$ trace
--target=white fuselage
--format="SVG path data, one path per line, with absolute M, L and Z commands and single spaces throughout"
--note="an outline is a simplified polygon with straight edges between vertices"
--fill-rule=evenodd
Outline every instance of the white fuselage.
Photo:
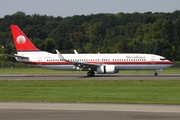
M 158 70 L 166 68 L 172 66 L 172 62 L 168 60 L 161 56 L 152 54 L 105 54 L 62 54 L 63 57 L 67 60 L 71 61 L 72 62 L 62 61 L 60 60 L 57 54 L 53 54 L 48 52 L 42 51 L 36 51 L 34 52 L 18 52 L 18 55 L 29 57 L 29 59 L 20 58 L 16 58 L 18 62 L 19 61 L 30 65 L 37 66 L 38 66 L 51 69 L 72 70 L 74 66 L 73 61 L 76 62 L 86 63 L 96 65 L 100 65 L 98 66 L 105 65 L 114 65 L 116 70 L 145 70 L 143 69 L 150 70 Z M 87 70 L 89 69 L 84 69 Z

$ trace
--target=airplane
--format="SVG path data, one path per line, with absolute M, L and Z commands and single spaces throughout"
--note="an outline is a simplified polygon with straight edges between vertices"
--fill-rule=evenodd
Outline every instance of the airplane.
M 158 76 L 158 72 L 164 70 L 162 69 L 170 67 L 174 64 L 171 61 L 162 56 L 153 54 L 131 53 L 119 53 L 113 54 L 115 53 L 107 54 L 103 53 L 99 54 L 100 53 L 94 54 L 80 54 L 75 50 L 75 54 L 62 54 L 57 50 L 56 49 L 56 54 L 44 51 L 41 50 L 37 48 L 21 30 L 17 25 L 13 24 L 10 27 L 14 42 L 16 48 L 17 54 L 14 54 L 14 58 L 15 57 L 17 61 L 30 65 L 35 66 L 51 69 L 62 70 L 70 70 L 75 69 L 80 70 L 87 71 L 87 76 L 90 77 L 95 76 L 95 70 L 97 74 L 112 74 L 117 73 L 121 70 L 155 70 L 154 76 Z

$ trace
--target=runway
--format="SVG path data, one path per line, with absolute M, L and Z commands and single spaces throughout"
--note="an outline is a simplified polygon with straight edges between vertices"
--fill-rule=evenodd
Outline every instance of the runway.
M 8 102 L 6 103 L 0 103 L 0 119 L 3 119 L 10 120 L 15 118 L 19 120 L 53 120 L 57 119 L 70 120 L 85 120 L 83 119 L 90 120 L 111 120 L 109 119 L 118 120 L 147 120 L 151 119 L 156 120 L 178 120 L 180 117 L 180 106 L 176 105 L 148 105 L 126 104 L 106 104 L 74 103 L 22 103 L 12 102 Z
M 20 74 L 16 75 L 12 74 L 5 75 L 1 74 L 0 76 L 0 80 L 180 80 L 180 74 L 160 74 L 159 76 L 155 76 L 151 74 L 107 74 L 99 75 L 99 74 L 93 77 L 87 77 L 86 75 L 82 74 L 52 74 L 48 75 L 40 74 Z

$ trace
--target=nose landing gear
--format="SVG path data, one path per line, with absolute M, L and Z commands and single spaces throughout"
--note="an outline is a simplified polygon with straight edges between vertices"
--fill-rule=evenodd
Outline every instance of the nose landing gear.
M 159 69 L 161 70 L 155 70 L 154 76 L 158 76 L 158 72 L 163 71 L 163 69 Z
M 155 70 L 154 76 L 158 76 L 158 72 L 156 71 Z

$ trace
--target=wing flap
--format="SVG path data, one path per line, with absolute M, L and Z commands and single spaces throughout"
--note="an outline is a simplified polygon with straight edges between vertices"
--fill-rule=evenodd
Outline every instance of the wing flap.
M 90 63 L 78 62 L 73 62 L 74 66 L 78 67 L 87 68 L 96 68 L 100 66 L 100 65 Z

